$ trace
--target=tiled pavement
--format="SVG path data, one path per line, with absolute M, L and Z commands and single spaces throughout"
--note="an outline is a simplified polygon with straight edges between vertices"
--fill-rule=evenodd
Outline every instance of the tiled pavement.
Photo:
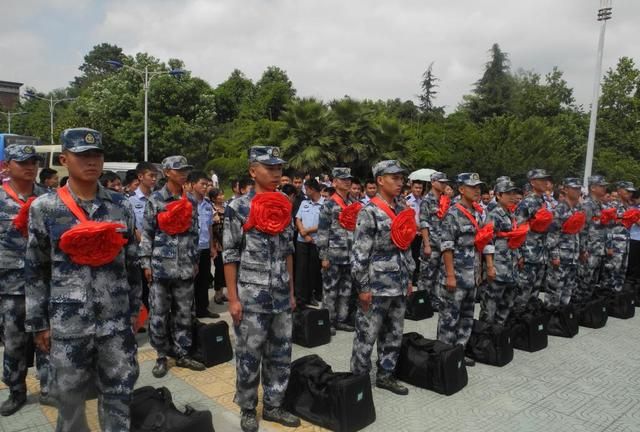
M 481 432 L 540 431 L 547 432 L 596 431 L 619 432 L 640 431 L 640 315 L 627 321 L 610 318 L 606 328 L 595 330 L 580 327 L 580 333 L 572 339 L 550 337 L 548 348 L 536 353 L 516 351 L 514 361 L 502 368 L 480 365 L 469 369 L 469 385 L 457 394 L 447 397 L 426 390 L 410 387 L 409 397 L 398 396 L 373 388 L 378 420 L 365 431 L 466 431 Z M 212 410 L 216 432 L 239 431 L 238 408 L 233 404 L 234 382 L 233 362 L 217 366 L 200 373 L 172 367 L 167 377 L 157 381 L 151 376 L 154 354 L 143 335 L 140 339 L 140 354 L 141 374 L 137 385 L 166 386 L 171 390 L 177 407 L 189 404 L 195 408 Z M 0 431 L 52 431 L 56 414 L 54 409 L 38 407 L 36 395 L 29 395 L 29 404 L 18 413 L 8 418 L 0 418 Z M 338 371 L 348 370 L 353 335 L 339 332 L 330 345 L 308 349 L 294 345 L 294 358 L 313 353 L 319 354 Z M 430 338 L 435 334 L 436 317 L 420 322 L 406 321 L 405 330 L 420 332 Z M 88 402 L 87 411 L 92 427 L 96 429 L 96 402 Z M 292 430 L 270 423 L 262 422 L 261 431 Z M 37 382 L 30 373 L 28 385 L 30 392 L 37 393 Z M 323 429 L 304 423 L 297 431 L 319 431 Z M 0 400 L 5 400 L 8 391 L 2 387 Z

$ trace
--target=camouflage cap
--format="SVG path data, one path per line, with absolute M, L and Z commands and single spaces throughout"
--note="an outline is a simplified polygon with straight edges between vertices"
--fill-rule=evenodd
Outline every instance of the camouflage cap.
M 13 160 L 19 162 L 25 161 L 33 158 L 43 162 L 43 158 L 37 154 L 35 146 L 30 145 L 26 145 L 14 144 L 5 148 L 4 155 L 6 162 Z
M 636 188 L 635 188 L 633 183 L 628 181 L 621 181 L 617 183 L 617 188 L 620 189 L 624 189 L 630 192 L 636 192 Z
M 400 164 L 397 160 L 384 160 L 377 163 L 372 169 L 373 177 L 375 177 L 389 174 L 393 174 L 406 173 L 407 171 Z
M 577 178 L 572 177 L 568 177 L 563 180 L 563 186 L 565 187 L 581 189 L 582 185 L 579 179 Z
M 552 176 L 545 170 L 543 169 L 533 169 L 529 171 L 528 170 L 527 176 L 528 180 L 545 179 L 551 179 Z
M 442 172 L 434 172 L 431 176 L 430 178 L 431 182 L 437 181 L 443 183 L 447 183 L 452 181 L 447 178 L 447 174 L 446 174 Z
M 609 184 L 602 175 L 594 175 L 589 177 L 588 178 L 588 185 L 590 186 L 594 185 L 599 186 L 608 186 Z
M 281 153 L 279 147 L 265 146 L 254 146 L 249 149 L 248 158 L 250 163 L 256 162 L 267 165 L 279 165 L 284 164 L 287 162 L 281 158 Z
M 162 161 L 161 165 L 163 169 L 184 170 L 191 169 L 194 167 L 191 165 L 189 165 L 187 159 L 183 156 L 176 155 L 178 156 L 171 156 L 167 157 Z
M 353 177 L 351 174 L 351 170 L 350 168 L 342 167 L 336 167 L 332 169 L 332 178 L 343 179 L 352 179 Z
M 477 186 L 485 183 L 481 181 L 478 173 L 459 173 L 456 180 L 458 184 L 468 186 Z
M 501 176 L 496 179 L 496 184 L 503 182 L 507 182 L 512 180 L 511 179 L 509 176 Z
M 73 128 L 69 129 L 65 129 L 61 134 L 60 139 L 62 150 L 67 150 L 74 153 L 79 153 L 92 150 L 104 151 L 103 150 L 101 133 L 95 130 L 87 128 Z
M 510 180 L 508 180 L 497 183 L 495 187 L 495 192 L 498 193 L 516 192 L 521 190 L 515 183 Z

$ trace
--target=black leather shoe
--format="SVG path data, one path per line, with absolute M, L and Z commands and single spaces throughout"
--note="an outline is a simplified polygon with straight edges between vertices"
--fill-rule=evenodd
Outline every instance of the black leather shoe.
M 300 419 L 292 414 L 285 410 L 280 407 L 271 407 L 263 406 L 263 419 L 271 422 L 275 422 L 287 427 L 297 427 L 301 425 Z
M 203 371 L 206 369 L 205 365 L 187 356 L 183 356 L 176 361 L 176 366 L 196 371 Z
M 161 357 L 156 360 L 156 363 L 152 370 L 152 373 L 155 378 L 161 378 L 165 376 L 168 372 L 168 366 L 166 357 Z
M 476 365 L 476 361 L 468 357 L 465 357 L 464 362 L 465 360 L 465 366 L 470 367 L 472 367 Z
M 347 332 L 353 332 L 355 331 L 355 327 L 345 323 L 340 323 L 339 321 L 336 325 L 336 329 L 339 330 Z
M 387 390 L 399 395 L 408 395 L 409 391 L 408 388 L 402 385 L 396 380 L 390 377 L 386 377 L 382 378 L 377 378 L 376 383 L 376 387 Z
M 196 314 L 196 317 L 199 318 L 210 318 L 215 319 L 220 318 L 220 315 L 207 310 L 207 311 L 200 313 Z
M 5 416 L 9 416 L 15 413 L 19 410 L 25 405 L 26 401 L 26 392 L 16 391 L 11 391 L 9 396 L 7 400 L 0 406 L 0 415 Z

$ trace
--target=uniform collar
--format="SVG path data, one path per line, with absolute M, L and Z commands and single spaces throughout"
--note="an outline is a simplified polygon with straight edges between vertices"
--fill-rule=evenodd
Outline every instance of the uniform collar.
M 139 199 L 147 199 L 147 196 L 142 192 L 140 187 L 138 187 L 134 192 L 134 196 Z
M 97 184 L 98 190 L 97 188 L 96 198 L 101 200 L 105 200 L 113 202 L 113 197 L 112 193 L 98 182 Z M 75 201 L 79 202 L 83 201 L 76 195 L 72 188 L 67 186 L 69 191 L 71 195 Z

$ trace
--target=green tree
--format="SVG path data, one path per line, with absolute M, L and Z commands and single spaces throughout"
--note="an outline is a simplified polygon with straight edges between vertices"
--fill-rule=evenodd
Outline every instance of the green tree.
M 255 87 L 252 81 L 245 76 L 240 70 L 235 69 L 227 80 L 220 84 L 215 90 L 215 100 L 217 109 L 216 118 L 219 123 L 231 122 L 239 116 L 243 106 L 251 103 L 254 97 L 255 91 Z
M 256 83 L 255 90 L 255 96 L 251 107 L 257 118 L 267 118 L 271 120 L 278 120 L 286 105 L 290 103 L 295 96 L 296 92 L 291 81 L 288 77 L 285 71 L 275 66 L 270 66 L 264 72 L 260 80 Z
M 121 61 L 125 58 L 122 48 L 108 43 L 102 43 L 98 45 L 95 45 L 89 53 L 85 55 L 83 64 L 79 66 L 79 70 L 83 73 L 79 76 L 75 77 L 71 84 L 71 89 L 74 94 L 79 90 L 86 86 L 90 82 L 108 75 L 112 72 L 113 67 L 107 63 L 108 60 Z
M 440 81 L 433 72 L 433 62 L 429 64 L 429 66 L 422 76 L 421 87 L 421 94 L 419 95 L 420 105 L 420 109 L 423 115 L 427 118 L 434 117 L 442 117 L 444 114 L 444 108 L 435 105 L 435 100 L 438 93 L 437 88 L 439 87 L 438 82 Z

